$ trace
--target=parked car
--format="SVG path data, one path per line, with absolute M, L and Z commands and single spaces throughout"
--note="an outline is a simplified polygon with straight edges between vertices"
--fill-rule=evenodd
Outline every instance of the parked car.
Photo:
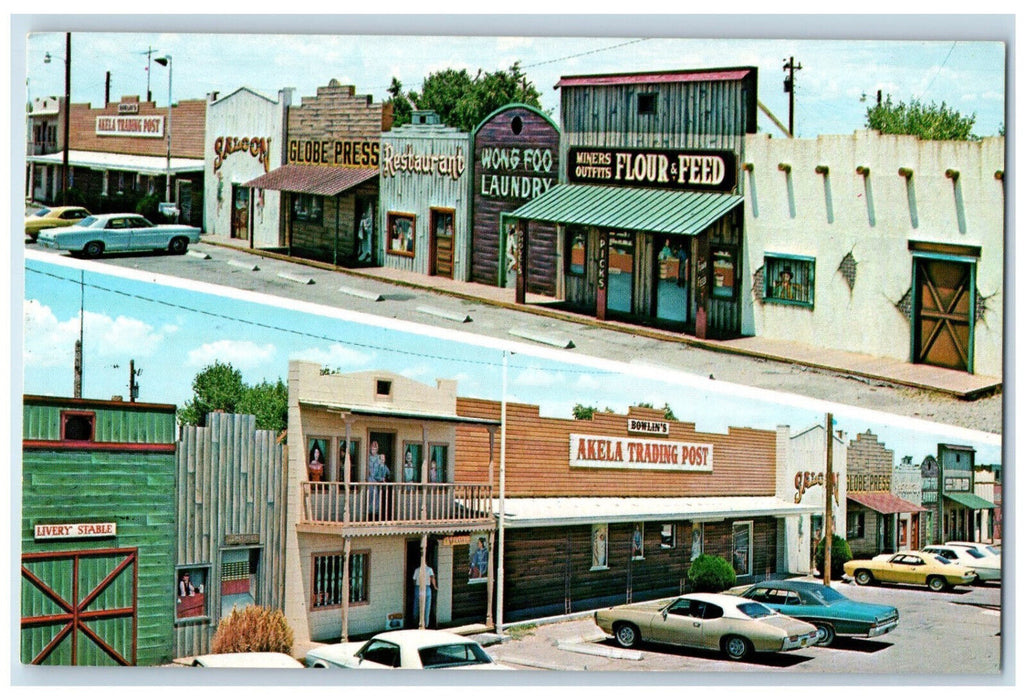
M 899 611 L 892 606 L 853 601 L 832 587 L 811 581 L 778 580 L 731 588 L 729 593 L 762 603 L 781 613 L 815 625 L 819 632 L 819 645 L 826 646 L 832 644 L 837 635 L 875 637 L 891 632 L 899 623 Z
M 211 654 L 198 656 L 193 659 L 192 666 L 197 667 L 232 668 L 269 668 L 273 669 L 292 668 L 305 668 L 301 662 L 287 654 L 276 652 L 240 652 L 236 653 Z
M 510 668 L 495 662 L 477 642 L 457 634 L 433 630 L 396 630 L 377 634 L 365 642 L 353 642 L 324 645 L 313 649 L 306 654 L 305 663 L 309 668 L 393 669 L 502 670 Z
M 974 570 L 954 563 L 936 554 L 917 551 L 903 551 L 892 554 L 881 554 L 870 560 L 852 560 L 844 564 L 845 575 L 853 578 L 858 585 L 869 585 L 875 582 L 888 583 L 899 583 L 925 585 L 937 592 L 946 590 L 955 585 L 967 585 L 973 582 L 977 575 Z
M 27 216 L 25 222 L 25 235 L 35 242 L 41 229 L 66 227 L 74 224 L 91 215 L 85 208 L 78 206 L 61 206 L 59 207 L 44 207 Z
M 76 224 L 60 229 L 42 229 L 37 238 L 37 243 L 42 248 L 67 251 L 85 257 L 96 257 L 106 252 L 149 250 L 166 250 L 174 254 L 184 254 L 190 243 L 197 243 L 201 232 L 199 228 L 175 224 L 155 225 L 142 216 L 135 214 L 104 214 L 86 217 Z
M 958 541 L 950 541 L 945 543 L 948 545 L 957 545 L 970 546 L 978 549 L 981 553 L 994 555 L 1000 557 L 1001 555 L 1001 544 L 993 544 L 976 542 Z
M 931 545 L 923 548 L 923 551 L 939 555 L 953 562 L 973 569 L 977 575 L 976 583 L 1001 579 L 1001 561 L 1000 556 L 995 556 L 988 551 L 984 552 L 971 545 L 949 543 L 944 545 Z
M 694 593 L 675 598 L 668 603 L 657 601 L 617 606 L 595 611 L 595 622 L 603 632 L 612 636 L 620 646 L 627 648 L 634 646 L 643 640 L 720 651 L 732 660 L 743 660 L 755 653 L 786 651 L 814 646 L 820 634 L 814 625 L 781 614 L 761 603 L 726 594 Z

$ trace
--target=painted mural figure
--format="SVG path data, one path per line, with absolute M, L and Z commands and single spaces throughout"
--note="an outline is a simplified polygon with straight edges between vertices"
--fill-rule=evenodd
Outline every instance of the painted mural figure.
M 640 559 L 644 558 L 643 541 L 643 535 L 641 531 L 641 526 L 636 524 L 634 527 L 634 531 L 631 540 L 631 558 Z
M 367 464 L 368 474 L 368 481 L 374 484 L 386 483 L 391 474 L 390 470 L 387 465 L 387 457 L 384 453 L 378 454 L 379 446 L 377 441 L 371 441 Z M 371 515 L 376 516 L 381 513 L 382 499 L 381 486 L 368 486 L 368 503 Z
M 431 614 L 432 592 L 437 585 L 434 570 L 427 564 L 424 574 L 426 583 L 425 598 L 425 626 L 429 625 L 430 618 Z M 415 570 L 412 577 L 413 582 L 414 610 L 414 621 L 419 627 L 420 603 L 420 580 L 421 568 L 418 566 Z
M 319 482 L 323 480 L 324 459 L 323 452 L 318 441 L 313 440 L 309 454 L 308 467 L 308 480 L 312 482 Z
M 605 526 L 601 525 L 593 526 L 593 553 L 592 568 L 603 568 L 607 566 L 607 543 Z
M 429 471 L 429 483 L 439 483 L 441 479 L 436 460 L 432 459 L 430 462 Z
M 785 267 L 781 271 L 773 288 L 773 297 L 778 299 L 791 300 L 799 300 L 801 297 L 801 289 L 799 285 L 793 283 L 793 275 L 792 271 L 789 267 Z
M 505 262 L 508 280 L 518 272 L 518 260 L 517 239 L 518 233 L 514 225 L 510 224 L 507 229 L 506 240 Z
M 373 216 L 373 206 L 368 203 L 358 228 L 357 235 L 359 249 L 358 262 L 367 262 L 371 260 L 372 256 Z
M 476 545 L 471 554 L 470 558 L 469 579 L 487 578 L 489 554 L 484 536 L 479 536 L 476 541 Z
M 702 554 L 703 546 L 703 533 L 701 525 L 694 525 L 692 529 L 691 560 L 695 560 Z
M 403 481 L 408 483 L 416 481 L 416 470 L 412 453 L 411 451 L 407 450 L 404 460 L 403 469 Z

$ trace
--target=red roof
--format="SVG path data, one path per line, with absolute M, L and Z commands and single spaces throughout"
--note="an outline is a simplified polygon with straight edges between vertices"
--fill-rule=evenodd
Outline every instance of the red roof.
M 849 492 L 847 494 L 847 499 L 855 502 L 881 514 L 910 513 L 925 512 L 927 509 L 904 500 L 888 492 Z
M 639 73 L 569 76 L 561 77 L 555 88 L 623 84 L 644 84 L 690 82 L 739 80 L 747 76 L 753 70 L 749 68 L 735 68 L 733 69 L 717 69 L 705 71 L 675 71 L 651 73 Z
M 324 166 L 287 164 L 246 183 L 242 186 L 255 188 L 276 190 L 326 196 L 335 196 L 378 175 L 378 169 L 364 169 Z

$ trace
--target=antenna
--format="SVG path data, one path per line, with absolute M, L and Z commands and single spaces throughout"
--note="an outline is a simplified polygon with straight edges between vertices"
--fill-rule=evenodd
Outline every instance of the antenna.
M 138 397 L 139 393 L 139 386 L 136 380 L 142 373 L 142 369 L 136 370 L 134 360 L 132 359 L 129 366 L 130 375 L 129 384 L 129 401 L 134 403 Z
M 154 53 L 158 52 L 151 47 L 150 46 L 147 51 L 140 52 L 140 55 L 147 55 L 147 64 L 146 73 L 147 79 L 146 100 L 147 102 L 152 101 L 152 96 L 150 88 L 150 72 L 151 58 Z

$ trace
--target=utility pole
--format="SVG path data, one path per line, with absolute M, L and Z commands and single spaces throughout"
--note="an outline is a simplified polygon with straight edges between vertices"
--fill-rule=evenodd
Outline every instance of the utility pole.
M 105 98 L 104 102 L 105 106 L 110 103 L 111 72 L 106 70 L 105 89 Z
M 139 386 L 136 378 L 143 373 L 141 369 L 137 371 L 134 364 L 134 358 L 130 362 L 129 399 L 130 403 L 134 403 L 138 397 L 139 391 Z
M 833 526 L 833 509 L 832 505 L 834 488 L 833 487 L 833 420 L 832 413 L 826 413 L 826 449 L 825 492 L 824 543 L 824 564 L 823 579 L 824 585 L 830 585 Z
M 147 65 L 146 72 L 147 78 L 146 101 L 148 102 L 152 101 L 152 94 L 150 88 L 150 76 L 151 58 L 155 50 L 150 46 L 146 52 L 142 52 L 147 56 Z
M 69 158 L 70 110 L 71 54 L 71 33 L 67 31 L 66 36 L 65 75 L 64 113 L 63 128 L 62 175 L 62 204 L 67 205 L 69 178 Z
M 783 70 L 787 75 L 784 80 L 784 92 L 789 94 L 789 111 L 788 130 L 790 138 L 794 138 L 794 83 L 795 71 L 802 68 L 801 64 L 795 65 L 793 56 L 784 61 Z

